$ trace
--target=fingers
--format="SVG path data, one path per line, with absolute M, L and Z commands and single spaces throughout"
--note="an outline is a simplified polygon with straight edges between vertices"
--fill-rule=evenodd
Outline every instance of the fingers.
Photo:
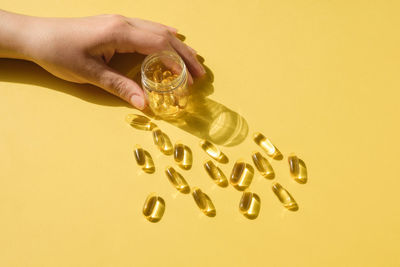
M 176 29 L 162 24 L 150 21 L 134 18 L 127 18 L 128 23 L 132 25 L 136 32 L 145 38 L 146 38 L 146 32 L 148 37 L 150 32 L 151 33 L 158 35 L 161 40 L 157 40 L 157 37 L 152 36 L 147 45 L 153 45 L 150 43 L 159 43 L 155 45 L 158 46 L 162 49 L 167 45 L 168 49 L 172 48 L 182 57 L 189 69 L 192 74 L 197 77 L 204 75 L 205 71 L 203 67 L 199 62 L 196 57 L 197 53 L 194 49 L 188 46 L 178 39 L 176 35 L 177 31 Z M 168 45 L 166 44 L 168 41 Z
M 175 37 L 171 37 L 171 44 L 174 49 L 175 49 L 185 62 L 187 66 L 189 69 L 190 73 L 197 77 L 203 76 L 205 73 L 205 71 L 203 67 L 198 60 L 197 61 L 196 55 L 188 46 Z
M 110 68 L 106 65 L 102 64 L 97 74 L 95 79 L 92 83 L 119 97 L 129 103 L 135 107 L 140 110 L 144 109 L 146 105 L 146 99 L 143 91 L 137 83 L 121 74 Z

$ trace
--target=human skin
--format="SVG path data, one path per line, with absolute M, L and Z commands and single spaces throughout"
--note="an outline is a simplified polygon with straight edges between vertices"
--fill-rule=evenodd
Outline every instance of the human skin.
M 143 90 L 137 83 L 114 70 L 108 64 L 115 53 L 138 53 L 146 55 L 163 50 L 173 50 L 181 56 L 189 70 L 189 83 L 193 83 L 193 77 L 199 77 L 205 74 L 203 66 L 198 62 L 195 50 L 185 44 L 177 38 L 177 29 L 155 22 L 134 18 L 130 18 L 119 15 L 103 15 L 79 18 L 46 18 L 21 15 L 0 10 L 0 57 L 28 60 L 36 63 L 54 75 L 68 81 L 78 83 L 88 83 L 99 87 L 123 99 L 138 109 L 143 109 L 147 104 Z

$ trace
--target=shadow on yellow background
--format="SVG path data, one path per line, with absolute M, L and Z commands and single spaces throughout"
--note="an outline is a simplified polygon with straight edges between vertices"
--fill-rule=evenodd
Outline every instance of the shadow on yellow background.
M 210 69 L 205 66 L 207 74 L 203 77 L 196 80 L 190 88 L 191 97 L 185 113 L 177 119 L 166 120 L 168 122 L 177 127 L 202 139 L 207 139 L 219 145 L 228 146 L 234 146 L 240 144 L 246 137 L 248 133 L 248 125 L 245 119 L 237 113 L 220 103 L 208 98 L 214 91 L 213 83 L 214 77 Z M 65 81 L 50 74 L 39 66 L 31 62 L 19 60 L 4 59 L 0 59 L 0 80 L 3 81 L 36 85 L 69 94 L 91 103 L 107 106 L 119 106 L 132 107 L 124 101 L 94 86 L 86 84 L 77 84 Z M 139 54 L 116 54 L 110 63 L 112 67 L 131 78 L 140 84 L 140 69 L 144 56 Z M 155 118 L 148 109 L 143 112 L 149 116 Z M 204 62 L 203 58 L 199 57 L 200 60 Z

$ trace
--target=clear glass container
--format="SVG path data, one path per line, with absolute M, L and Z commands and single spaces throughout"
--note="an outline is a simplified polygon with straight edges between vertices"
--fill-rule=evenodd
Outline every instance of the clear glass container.
M 187 82 L 188 78 L 187 68 L 179 55 L 172 51 L 162 51 L 147 56 L 142 64 L 141 71 L 142 85 L 146 95 L 150 107 L 156 116 L 163 118 L 172 118 L 176 117 L 182 113 L 187 105 L 189 95 L 188 94 Z

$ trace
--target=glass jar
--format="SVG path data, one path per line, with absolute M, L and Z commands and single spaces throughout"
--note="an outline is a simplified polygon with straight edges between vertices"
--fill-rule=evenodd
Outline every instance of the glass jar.
M 187 105 L 188 99 L 187 81 L 188 77 L 187 69 L 182 59 L 174 51 L 162 51 L 147 56 L 142 64 L 141 71 L 142 85 L 146 95 L 150 107 L 156 116 L 163 118 L 173 118 L 182 113 Z

